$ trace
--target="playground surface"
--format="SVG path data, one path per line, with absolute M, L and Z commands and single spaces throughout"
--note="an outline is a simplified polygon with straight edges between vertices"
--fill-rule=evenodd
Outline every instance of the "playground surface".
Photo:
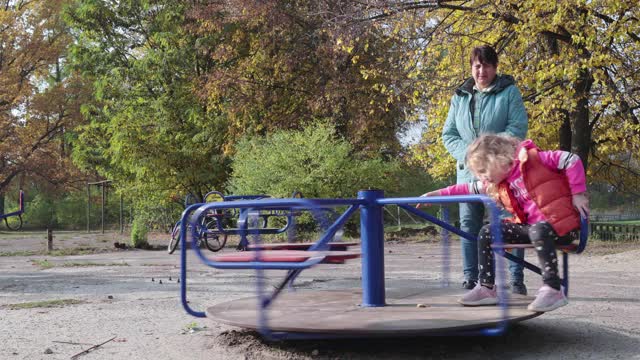
M 314 340 L 267 343 L 253 332 L 215 323 L 210 320 L 191 317 L 181 307 L 179 297 L 179 256 L 166 254 L 166 234 L 154 234 L 150 242 L 157 250 L 115 249 L 114 241 L 127 242 L 127 236 L 63 232 L 54 232 L 54 246 L 59 256 L 44 255 L 46 232 L 0 232 L 0 317 L 2 324 L 0 359 L 69 359 L 78 353 L 77 359 L 431 359 L 476 359 L 480 357 L 492 359 L 640 359 L 640 286 L 636 272 L 640 269 L 640 243 L 629 243 L 618 245 L 590 244 L 584 254 L 571 257 L 570 304 L 555 311 L 517 324 L 502 337 L 438 337 Z M 437 288 L 442 284 L 440 246 L 433 242 L 388 241 L 385 245 L 386 290 Z M 250 270 L 215 270 L 202 265 L 190 253 L 189 260 L 189 300 L 192 307 L 198 310 L 232 300 L 254 296 L 255 272 Z M 297 282 L 299 290 L 355 290 L 360 284 L 360 264 L 357 259 L 342 265 L 323 265 L 303 272 Z M 451 287 L 458 287 L 460 275 L 458 245 L 454 240 L 451 253 Z M 526 281 L 531 295 L 538 289 L 540 278 L 528 271 Z M 267 276 L 276 279 L 282 272 L 268 271 Z M 84 350 L 102 343 L 90 352 L 79 354 Z M 526 254 L 535 263 L 533 251 Z M 236 251 L 230 246 L 222 251 Z

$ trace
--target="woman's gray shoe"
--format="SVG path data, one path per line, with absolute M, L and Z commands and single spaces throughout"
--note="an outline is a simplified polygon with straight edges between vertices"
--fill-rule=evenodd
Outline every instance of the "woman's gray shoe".
M 524 283 L 512 283 L 511 286 L 511 290 L 513 294 L 523 295 L 527 295 L 527 289 Z
M 462 288 L 465 289 L 470 290 L 475 288 L 477 283 L 477 281 L 475 280 L 465 280 L 462 285 Z M 526 292 L 526 289 L 525 290 Z

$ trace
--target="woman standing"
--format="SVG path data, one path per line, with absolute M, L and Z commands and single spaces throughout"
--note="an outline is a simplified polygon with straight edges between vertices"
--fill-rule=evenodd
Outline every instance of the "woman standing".
M 472 77 L 466 80 L 455 92 L 451 100 L 451 104 L 442 134 L 444 144 L 449 153 L 456 159 L 457 183 L 468 183 L 474 180 L 472 173 L 465 166 L 465 158 L 467 147 L 477 138 L 484 133 L 502 134 L 524 139 L 528 129 L 528 118 L 521 95 L 511 75 L 497 75 L 498 59 L 497 54 L 493 48 L 487 45 L 473 48 L 470 58 Z M 466 289 L 474 289 L 478 278 L 478 248 L 475 241 L 461 239 L 464 281 L 462 286 Z M 460 203 L 460 228 L 476 237 L 483 225 L 484 206 L 478 203 Z M 527 291 L 524 282 L 523 266 L 510 261 L 511 286 L 514 293 L 526 295 Z M 513 253 L 520 258 L 524 257 L 524 250 L 520 249 Z

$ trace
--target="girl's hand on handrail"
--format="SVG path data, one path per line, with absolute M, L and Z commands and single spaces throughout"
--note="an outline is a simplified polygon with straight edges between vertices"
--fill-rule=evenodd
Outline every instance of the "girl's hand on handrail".
M 425 193 L 419 197 L 441 196 L 440 190 L 436 190 Z M 423 206 L 431 206 L 431 204 L 423 204 L 419 203 L 414 207 L 419 208 Z
M 589 213 L 589 201 L 585 191 L 584 193 L 574 194 L 572 196 L 572 202 L 574 206 L 578 211 L 582 217 L 588 219 Z

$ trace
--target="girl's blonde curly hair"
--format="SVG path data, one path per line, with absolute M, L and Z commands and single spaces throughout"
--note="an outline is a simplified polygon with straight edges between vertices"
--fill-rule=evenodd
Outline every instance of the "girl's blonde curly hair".
M 487 171 L 490 166 L 494 166 L 502 168 L 506 171 L 511 168 L 516 158 L 516 152 L 521 140 L 515 137 L 491 134 L 487 134 L 479 137 L 468 147 L 465 160 L 466 165 L 474 174 L 478 178 Z M 486 193 L 499 204 L 498 188 L 498 184 L 486 183 Z

